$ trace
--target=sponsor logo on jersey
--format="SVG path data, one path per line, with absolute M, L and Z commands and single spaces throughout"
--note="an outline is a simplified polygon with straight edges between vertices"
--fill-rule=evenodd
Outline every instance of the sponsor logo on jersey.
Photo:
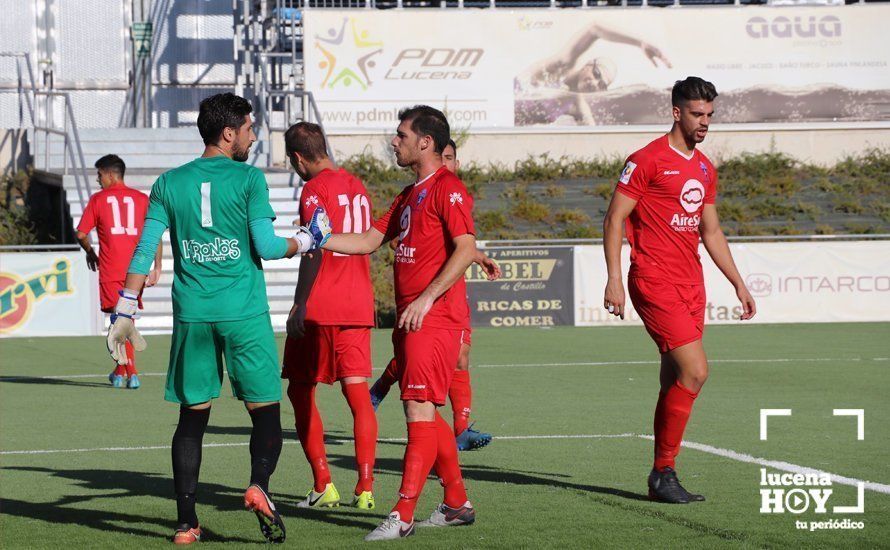
M 668 170 L 663 172 L 664 175 L 679 175 L 681 171 L 677 170 Z
M 621 174 L 619 179 L 620 183 L 625 184 L 629 184 L 630 179 L 633 172 L 637 166 L 637 164 L 631 161 L 627 161 L 626 165 Z
M 35 303 L 44 298 L 71 294 L 74 290 L 71 284 L 70 271 L 70 263 L 64 259 L 59 259 L 47 272 L 33 273 L 23 279 L 16 273 L 0 272 L 0 333 L 12 331 L 26 322 L 29 318 L 34 308 Z
M 675 231 L 685 232 L 686 231 L 697 231 L 700 224 L 700 216 L 697 214 L 690 216 L 682 214 L 673 214 L 670 224 Z
M 705 190 L 703 184 L 697 180 L 693 179 L 689 179 L 684 185 L 679 196 L 679 200 L 685 211 L 690 214 L 697 212 L 701 207 L 703 202 Z
M 449 199 L 452 206 L 453 206 L 457 203 L 463 204 L 463 201 L 462 194 L 458 192 L 455 192 L 450 194 Z
M 396 250 L 395 259 L 396 263 L 402 263 L 411 264 L 415 263 L 416 247 L 409 247 L 403 244 L 399 244 Z
M 241 256 L 241 252 L 238 239 L 222 239 L 218 237 L 211 243 L 203 243 L 193 240 L 183 240 L 181 243 L 181 248 L 184 259 L 199 263 L 210 262 L 218 262 L 230 259 L 237 259 Z

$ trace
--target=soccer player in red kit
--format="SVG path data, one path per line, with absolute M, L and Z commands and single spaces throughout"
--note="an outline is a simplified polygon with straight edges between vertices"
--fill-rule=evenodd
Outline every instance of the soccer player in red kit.
M 631 247 L 631 264 L 628 275 L 628 290 L 635 308 L 661 353 L 660 392 L 654 416 L 654 464 L 648 480 L 650 498 L 667 503 L 685 503 L 704 500 L 702 496 L 689 493 L 680 485 L 674 467 L 686 424 L 695 400 L 708 376 L 708 364 L 702 343 L 706 302 L 703 276 L 698 250 L 700 237 L 713 261 L 734 287 L 743 308 L 742 321 L 755 316 L 756 306 L 736 267 L 720 224 L 715 203 L 718 181 L 715 167 L 695 146 L 704 140 L 714 111 L 713 102 L 717 95 L 714 85 L 698 77 L 689 77 L 675 83 L 672 92 L 673 125 L 670 132 L 628 157 L 604 220 L 604 245 L 608 276 L 603 305 L 611 313 L 624 319 L 625 298 L 620 261 L 623 227 Z
M 453 415 L 453 427 L 458 449 L 462 451 L 479 449 L 488 445 L 492 439 L 491 434 L 474 430 L 470 422 L 470 416 L 472 408 L 472 388 L 470 383 L 469 360 L 472 331 L 468 308 L 468 315 L 463 333 L 460 351 L 455 373 L 448 393 Z M 398 382 L 398 372 L 397 363 L 393 357 L 384 372 L 371 388 L 371 400 L 375 410 L 386 396 L 391 386 Z M 499 266 L 480 249 L 474 262 L 480 264 L 490 282 L 496 280 L 501 276 Z M 442 155 L 443 165 L 454 174 L 458 174 L 460 163 L 457 157 L 457 144 L 450 139 Z
M 333 234 L 322 248 L 344 254 L 369 254 L 387 241 L 398 238 L 394 264 L 395 288 L 398 320 L 393 339 L 408 433 L 398 502 L 386 520 L 364 538 L 368 541 L 397 539 L 413 534 L 415 507 L 429 473 L 434 465 L 444 488 L 444 501 L 423 524 L 433 526 L 466 525 L 475 522 L 475 513 L 465 491 L 452 429 L 435 409 L 445 403 L 460 349 L 462 332 L 468 315 L 464 274 L 476 255 L 475 233 L 472 214 L 472 200 L 462 182 L 442 164 L 442 154 L 450 138 L 450 128 L 442 112 L 428 106 L 416 106 L 399 112 L 400 123 L 392 143 L 398 165 L 411 168 L 418 178 L 397 196 L 387 213 L 375 221 L 371 229 L 360 234 Z
M 126 185 L 123 180 L 126 169 L 124 161 L 116 155 L 105 155 L 95 162 L 98 174 L 97 179 L 102 189 L 91 196 L 78 225 L 76 236 L 86 255 L 88 266 L 91 270 L 99 272 L 100 297 L 101 311 L 112 314 L 123 286 L 131 259 L 142 232 L 149 199 L 147 195 Z M 126 365 L 115 364 L 115 369 L 108 377 L 114 387 L 140 388 L 133 346 L 128 342 L 126 346 L 128 361 Z M 146 287 L 154 286 L 160 277 L 162 245 L 159 245 L 155 257 L 154 266 L 146 282 Z M 89 232 L 96 228 L 100 248 L 98 258 L 90 242 Z
M 354 439 L 358 476 L 352 506 L 371 510 L 375 507 L 372 489 L 378 423 L 370 399 L 367 380 L 371 375 L 371 329 L 374 325 L 374 300 L 368 255 L 349 256 L 328 251 L 318 251 L 302 257 L 294 305 L 287 323 L 288 336 L 285 346 L 282 377 L 289 380 L 288 394 L 294 409 L 297 434 L 313 473 L 314 485 L 299 507 L 314 508 L 339 506 L 340 496 L 332 481 L 325 450 L 322 420 L 315 403 L 316 383 L 331 384 L 338 380 L 354 418 Z M 291 165 L 306 183 L 300 198 L 300 220 L 311 220 L 317 208 L 323 208 L 328 215 L 334 233 L 362 233 L 371 227 L 371 203 L 366 189 L 358 178 L 341 168 L 336 167 L 328 155 L 324 134 L 317 124 L 302 122 L 292 126 L 285 134 L 286 151 Z

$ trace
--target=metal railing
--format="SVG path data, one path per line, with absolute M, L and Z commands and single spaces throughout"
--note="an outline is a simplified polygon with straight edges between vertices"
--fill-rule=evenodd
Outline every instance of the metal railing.
M 25 113 L 27 113 L 36 143 L 42 134 L 43 143 L 44 169 L 50 168 L 51 147 L 53 135 L 61 137 L 63 145 L 63 175 L 69 175 L 69 160 L 70 169 L 74 176 L 80 205 L 84 209 L 91 192 L 90 182 L 86 175 L 86 165 L 69 93 L 38 89 L 29 53 L 20 52 L 0 52 L 0 57 L 11 58 L 16 61 L 17 80 L 14 91 L 18 97 L 19 121 L 22 128 L 26 127 Z M 62 128 L 56 126 L 54 122 L 55 99 L 64 99 Z M 0 89 L 0 93 L 12 91 Z
M 764 242 L 795 242 L 871 240 L 890 240 L 890 234 L 883 233 L 879 234 L 840 234 L 782 235 L 740 236 L 727 236 L 727 241 L 731 243 Z M 482 249 L 505 248 L 516 248 L 567 247 L 585 245 L 603 245 L 603 238 L 591 238 L 587 239 L 579 238 L 577 239 L 523 239 L 501 240 L 478 240 L 477 245 Z

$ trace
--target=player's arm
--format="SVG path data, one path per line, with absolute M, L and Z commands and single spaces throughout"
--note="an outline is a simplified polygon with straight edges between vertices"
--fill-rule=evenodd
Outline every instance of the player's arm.
M 373 227 L 368 230 L 360 234 L 352 233 L 332 234 L 322 248 L 338 253 L 352 255 L 359 255 L 370 254 L 379 248 L 385 241 L 385 234 Z
M 286 323 L 286 330 L 289 337 L 296 338 L 302 338 L 306 332 L 304 324 L 306 313 L 306 305 L 313 286 L 318 274 L 322 261 L 322 251 L 314 251 L 303 256 L 300 263 L 298 279 L 295 292 L 294 303 Z
M 614 193 L 604 219 L 603 230 L 604 237 L 603 239 L 605 256 L 607 268 L 607 282 L 604 295 L 604 306 L 610 313 L 624 319 L 626 297 L 622 278 L 621 257 L 624 223 L 637 204 L 637 200 L 617 190 Z
M 435 300 L 451 287 L 458 279 L 464 275 L 477 256 L 478 251 L 476 247 L 475 236 L 469 233 L 453 238 L 455 249 L 446 262 L 439 273 L 416 299 L 406 307 L 399 319 L 398 327 L 409 331 L 421 330 L 423 319 L 432 307 Z
M 163 242 L 159 242 L 159 243 L 156 251 L 152 268 L 149 273 L 145 284 L 146 288 L 156 285 L 160 279 L 162 272 Z
M 88 234 L 77 230 L 76 237 L 82 249 L 85 251 L 88 268 L 93 271 L 97 271 L 98 265 L 98 257 L 91 244 L 90 239 Z
M 291 258 L 299 252 L 307 252 L 312 248 L 312 238 L 304 228 L 299 228 L 294 237 L 286 238 L 275 235 L 272 219 L 267 217 L 255 218 L 249 222 L 249 231 L 253 245 L 260 257 L 265 260 L 275 260 L 285 258 Z
M 756 304 L 739 273 L 734 261 L 724 233 L 720 225 L 719 218 L 715 204 L 706 203 L 703 208 L 700 229 L 701 238 L 705 247 L 715 264 L 734 287 L 744 310 L 741 320 L 751 319 L 756 313 Z

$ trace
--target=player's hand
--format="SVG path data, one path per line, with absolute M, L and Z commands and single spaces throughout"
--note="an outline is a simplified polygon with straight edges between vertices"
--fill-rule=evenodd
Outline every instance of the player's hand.
M 421 329 L 423 320 L 435 301 L 425 293 L 421 293 L 419 297 L 406 307 L 399 319 L 398 328 L 407 331 L 405 332 L 418 331 Z
M 624 319 L 625 313 L 625 292 L 621 278 L 609 278 L 606 286 L 604 298 L 604 308 L 611 314 Z
M 286 323 L 286 331 L 288 336 L 292 338 L 302 338 L 305 334 L 305 323 L 306 309 L 305 304 L 295 304 L 292 307 Z
M 120 365 L 125 365 L 128 361 L 126 350 L 126 341 L 130 342 L 136 351 L 143 351 L 147 345 L 144 339 L 135 327 L 134 320 L 137 314 L 138 302 L 137 294 L 127 290 L 122 290 L 109 327 L 106 343 L 108 350 L 114 360 Z
M 321 248 L 327 241 L 330 237 L 332 231 L 329 218 L 323 208 L 319 207 L 314 212 L 309 224 L 306 227 L 313 239 L 313 245 L 309 251 Z
M 96 272 L 98 268 L 99 259 L 94 250 L 92 248 L 86 252 L 86 259 L 89 270 Z
M 661 64 L 668 68 L 672 68 L 672 65 L 668 59 L 663 54 L 660 49 L 646 42 L 642 42 L 641 45 L 643 52 L 653 65 L 654 66 L 658 67 L 657 61 L 661 62 Z
M 743 320 L 748 320 L 754 317 L 756 313 L 756 306 L 755 301 L 748 290 L 744 285 L 740 285 L 736 290 L 737 296 L 741 303 L 743 308 L 743 312 L 739 319 Z
M 150 271 L 146 279 L 145 286 L 147 288 L 151 287 L 157 284 L 160 279 L 162 272 L 161 268 L 158 266 L 151 270 Z
M 494 281 L 500 278 L 502 274 L 499 265 L 492 259 L 483 252 L 479 251 L 477 261 L 483 270 L 486 276 L 489 281 Z

